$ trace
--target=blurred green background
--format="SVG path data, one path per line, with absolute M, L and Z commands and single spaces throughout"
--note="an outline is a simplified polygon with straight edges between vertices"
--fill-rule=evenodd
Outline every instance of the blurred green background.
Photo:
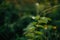
M 0 40 L 24 40 L 22 37 L 23 37 L 23 33 L 24 33 L 23 29 L 27 27 L 28 24 L 34 21 L 36 21 L 32 19 L 31 16 L 34 16 L 39 15 L 43 16 L 43 12 L 47 13 L 46 14 L 45 17 L 48 17 L 52 19 L 53 20 L 49 22 L 48 25 L 58 26 L 57 27 L 57 31 L 59 32 L 57 32 L 59 35 L 60 38 L 60 0 L 0 0 Z M 60 40 L 59 38 L 56 40 Z M 51 8 L 51 9 L 50 10 L 50 8 Z M 51 29 L 51 31 L 52 31 L 52 30 Z M 21 38 L 22 39 L 20 39 L 20 38 Z M 52 38 L 51 37 L 51 39 L 52 39 Z

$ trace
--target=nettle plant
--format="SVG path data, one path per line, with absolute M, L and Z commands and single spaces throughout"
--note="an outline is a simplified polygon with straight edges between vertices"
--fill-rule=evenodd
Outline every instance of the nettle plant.
M 46 13 L 44 12 L 47 11 L 51 9 L 53 8 L 51 8 L 48 9 L 43 11 L 43 13 L 44 13 L 42 17 L 39 15 L 30 17 L 34 20 L 34 21 L 30 23 L 27 27 L 27 28 L 24 29 L 25 32 L 24 33 L 25 38 L 28 40 L 49 40 L 50 36 L 51 36 L 50 31 L 50 30 L 55 29 L 56 29 L 56 26 L 48 25 L 48 22 L 51 21 L 52 21 L 52 19 L 48 17 L 45 17 Z M 54 6 L 53 9 L 54 8 L 58 6 Z
M 46 38 L 46 36 L 44 36 L 46 31 L 51 30 L 52 26 L 51 25 L 47 25 L 48 21 L 52 21 L 50 20 L 52 19 L 45 17 L 35 16 L 37 17 L 33 17 L 31 18 L 36 20 L 35 21 L 31 23 L 27 26 L 28 27 L 24 29 L 25 31 L 25 33 L 24 34 L 27 39 L 34 40 L 41 40 Z

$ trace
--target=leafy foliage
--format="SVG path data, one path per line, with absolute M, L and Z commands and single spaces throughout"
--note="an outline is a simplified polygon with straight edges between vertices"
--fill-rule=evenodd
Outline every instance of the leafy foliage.
M 35 19 L 33 18 L 35 20 L 37 20 L 33 22 L 28 25 L 26 29 L 24 29 L 25 33 L 23 34 L 26 36 L 27 40 L 29 39 L 36 40 L 34 39 L 42 40 L 43 38 L 44 36 L 44 38 L 47 37 L 42 35 L 44 35 L 44 31 L 49 29 L 50 31 L 52 28 L 52 26 L 48 25 L 47 24 L 48 20 L 52 21 L 50 20 L 52 19 L 45 17 L 36 16 Z M 40 25 L 43 24 L 45 25 Z
M 0 40 L 45 40 L 49 39 L 49 40 L 53 39 L 53 40 L 57 39 L 58 40 L 60 36 L 60 30 L 59 32 L 60 28 L 60 17 L 59 19 L 60 15 L 60 10 L 59 12 L 60 8 L 60 4 L 56 5 L 58 4 L 54 4 L 53 6 L 51 5 L 50 7 L 50 3 L 51 4 L 53 3 L 46 1 L 48 0 L 44 1 L 46 0 L 37 0 L 39 1 L 29 0 L 30 1 L 26 0 L 10 0 L 12 1 L 8 0 L 0 0 Z M 35 4 L 36 2 L 39 3 L 39 6 L 36 6 Z

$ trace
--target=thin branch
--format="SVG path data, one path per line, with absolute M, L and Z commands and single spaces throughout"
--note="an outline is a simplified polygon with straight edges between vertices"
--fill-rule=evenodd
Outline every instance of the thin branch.
M 50 9 L 51 10 L 60 6 L 60 5 L 56 5 L 52 7 L 42 11 L 42 14 L 43 12 L 45 17 L 46 13 L 48 13 Z

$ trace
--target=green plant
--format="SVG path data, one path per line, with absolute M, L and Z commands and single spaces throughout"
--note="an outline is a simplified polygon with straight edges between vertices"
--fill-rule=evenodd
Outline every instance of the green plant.
M 27 39 L 36 40 L 41 40 L 47 36 L 44 36 L 44 31 L 47 30 L 51 30 L 52 26 L 51 25 L 47 25 L 48 21 L 51 21 L 51 19 L 46 17 L 35 16 L 37 17 L 31 17 L 36 20 L 35 21 L 31 23 L 27 26 L 28 27 L 24 29 L 25 33 L 24 34 Z M 43 24 L 45 25 L 42 25 Z
M 51 34 L 50 30 L 54 29 L 56 29 L 56 25 L 54 28 L 54 26 L 49 24 L 48 26 L 48 22 L 51 21 L 52 21 L 52 19 L 48 17 L 45 17 L 46 13 L 44 12 L 48 11 L 53 8 L 54 8 L 58 7 L 56 6 L 53 7 L 43 11 L 43 16 L 41 17 L 40 15 L 34 16 L 32 16 L 32 19 L 36 20 L 32 22 L 27 26 L 28 27 L 24 29 L 25 33 L 24 31 L 24 35 L 27 39 L 28 40 L 49 40 L 49 38 L 51 37 L 50 34 L 51 36 L 50 32 Z M 57 30 L 55 30 L 55 31 L 56 31 Z M 47 35 L 48 35 L 48 36 L 47 37 Z

